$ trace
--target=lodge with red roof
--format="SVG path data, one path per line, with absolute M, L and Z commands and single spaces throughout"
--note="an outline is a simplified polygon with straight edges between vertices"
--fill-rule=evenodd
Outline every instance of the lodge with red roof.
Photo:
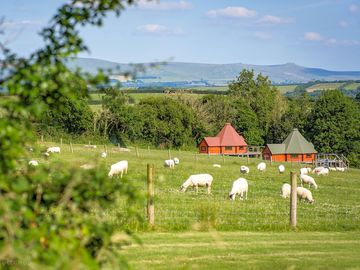
M 237 133 L 235 129 L 231 125 L 230 123 L 226 123 L 220 132 L 214 137 L 206 137 L 200 142 L 199 147 L 199 153 L 206 154 L 216 154 L 233 155 L 245 153 L 247 152 L 247 148 L 248 146 L 243 137 Z

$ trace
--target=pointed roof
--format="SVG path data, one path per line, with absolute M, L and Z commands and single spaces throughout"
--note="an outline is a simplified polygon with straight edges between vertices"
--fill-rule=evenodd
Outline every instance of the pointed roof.
M 296 127 L 293 130 L 283 142 L 283 144 L 285 144 L 286 149 L 286 153 L 290 154 L 294 153 L 305 153 L 303 154 L 312 153 L 318 153 L 315 149 L 313 144 L 307 141 L 301 134 Z
M 247 146 L 247 144 L 242 136 L 239 135 L 236 131 L 231 125 L 230 123 L 226 123 L 222 130 L 215 136 L 220 138 L 220 145 L 218 146 Z
M 208 146 L 220 146 L 220 138 L 216 137 L 204 137 L 204 139 Z

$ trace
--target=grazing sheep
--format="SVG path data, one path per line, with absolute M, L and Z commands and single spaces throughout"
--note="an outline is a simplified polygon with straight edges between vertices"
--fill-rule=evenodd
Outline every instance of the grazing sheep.
M 312 176 L 301 174 L 303 175 L 300 175 L 301 184 L 303 187 L 303 183 L 308 184 L 309 184 L 309 189 L 311 184 L 312 185 L 315 187 L 316 190 L 318 187 L 313 177 L 310 177 Z
M 279 165 L 278 169 L 280 174 L 281 174 L 285 172 L 285 168 L 284 165 Z
M 320 166 L 322 167 L 316 167 L 312 172 L 316 174 L 317 173 L 324 169 L 324 167 Z
M 308 168 L 301 168 L 300 170 L 300 174 L 307 174 L 311 172 L 311 168 L 307 167 Z
M 262 172 L 266 170 L 266 163 L 262 162 L 257 165 L 257 169 Z
M 238 194 L 241 201 L 242 200 L 244 199 L 244 192 L 245 194 L 245 199 L 247 199 L 248 189 L 248 183 L 246 179 L 244 178 L 239 178 L 233 182 L 232 188 L 230 194 L 229 192 L 229 197 L 231 200 L 235 200 L 236 195 Z
M 121 179 L 124 173 L 126 174 L 128 169 L 128 161 L 126 160 L 122 160 L 124 161 L 121 161 L 112 165 L 110 171 L 108 175 L 110 177 L 114 177 L 112 176 L 120 174 Z
M 171 160 L 165 160 L 164 162 L 164 166 L 167 167 L 174 168 L 175 167 L 175 163 L 174 160 L 170 159 Z
M 213 167 L 217 168 L 221 168 L 221 165 L 219 164 L 213 164 Z
M 211 186 L 213 179 L 213 177 L 209 174 L 197 174 L 195 175 L 191 175 L 182 185 L 180 189 L 181 191 L 185 192 L 188 187 L 195 187 L 196 191 L 196 193 L 198 193 L 198 189 L 199 185 L 201 188 L 202 186 L 207 187 L 207 193 L 210 194 L 211 190 Z
M 60 147 L 48 147 L 46 152 L 49 153 L 60 153 Z
M 94 168 L 95 166 L 91 164 L 84 164 L 79 167 L 85 170 L 89 170 Z
M 329 171 L 334 171 L 338 170 L 334 167 L 329 167 L 329 169 L 328 167 Z
M 47 158 L 51 155 L 47 152 L 46 152 L 42 154 L 45 156 L 43 157 Z
M 38 161 L 34 160 L 30 160 L 28 164 L 32 166 L 38 166 L 39 165 Z
M 176 157 L 174 157 L 173 160 L 175 164 L 175 165 L 179 165 L 179 161 L 180 162 L 178 158 Z
M 345 168 L 343 167 L 336 167 L 336 171 L 344 172 L 345 170 Z
M 246 166 L 241 166 L 240 169 L 240 173 L 248 174 L 249 172 L 249 168 Z
M 291 189 L 291 185 L 287 183 L 284 183 L 281 188 L 281 189 L 280 193 L 281 197 L 286 198 L 290 197 Z
M 313 199 L 311 191 L 303 187 L 297 187 L 297 198 L 298 196 L 299 200 L 303 200 L 302 199 L 309 202 L 310 203 L 314 203 L 314 199 Z
M 106 158 L 107 157 L 107 153 L 106 152 L 102 152 L 101 155 L 102 158 Z
M 323 169 L 317 172 L 318 177 L 320 175 L 328 175 L 329 173 L 329 169 L 327 168 L 323 168 Z

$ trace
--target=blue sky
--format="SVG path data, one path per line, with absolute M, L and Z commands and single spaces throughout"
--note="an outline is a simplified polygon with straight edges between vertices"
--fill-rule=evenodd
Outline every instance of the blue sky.
M 271 65 L 290 62 L 309 67 L 318 67 L 335 70 L 360 70 L 360 0 L 336 0 L 302 1 L 228 0 L 170 0 L 151 3 L 142 0 L 137 7 L 131 7 L 118 18 L 111 16 L 107 18 L 103 27 L 98 29 L 89 27 L 82 29 L 81 33 L 92 52 L 81 56 L 97 58 L 124 63 L 146 62 L 159 60 L 206 63 L 239 63 Z M 26 55 L 43 44 L 37 33 L 45 26 L 58 7 L 68 0 L 0 0 L 0 14 L 4 19 L 2 27 L 5 31 L 5 36 L 0 37 L 16 52 L 22 55 Z

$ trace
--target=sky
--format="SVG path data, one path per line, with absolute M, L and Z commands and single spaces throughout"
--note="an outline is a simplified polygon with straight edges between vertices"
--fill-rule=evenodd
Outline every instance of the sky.
M 137 6 L 128 8 L 120 17 L 108 16 L 102 28 L 87 27 L 80 30 L 81 35 L 90 49 L 90 53 L 81 54 L 80 56 L 102 59 L 122 63 L 134 63 L 160 61 L 168 61 L 223 64 L 228 63 L 238 63 L 268 65 L 295 63 L 302 66 L 323 68 L 331 70 L 360 70 L 360 0 L 280 0 L 276 1 L 254 0 L 172 0 L 152 2 L 141 0 Z M 4 18 L 1 27 L 5 34 L 0 37 L 0 41 L 5 41 L 12 50 L 21 55 L 25 56 L 44 44 L 38 33 L 46 25 L 59 6 L 69 0 L 0 0 L 0 17 Z

